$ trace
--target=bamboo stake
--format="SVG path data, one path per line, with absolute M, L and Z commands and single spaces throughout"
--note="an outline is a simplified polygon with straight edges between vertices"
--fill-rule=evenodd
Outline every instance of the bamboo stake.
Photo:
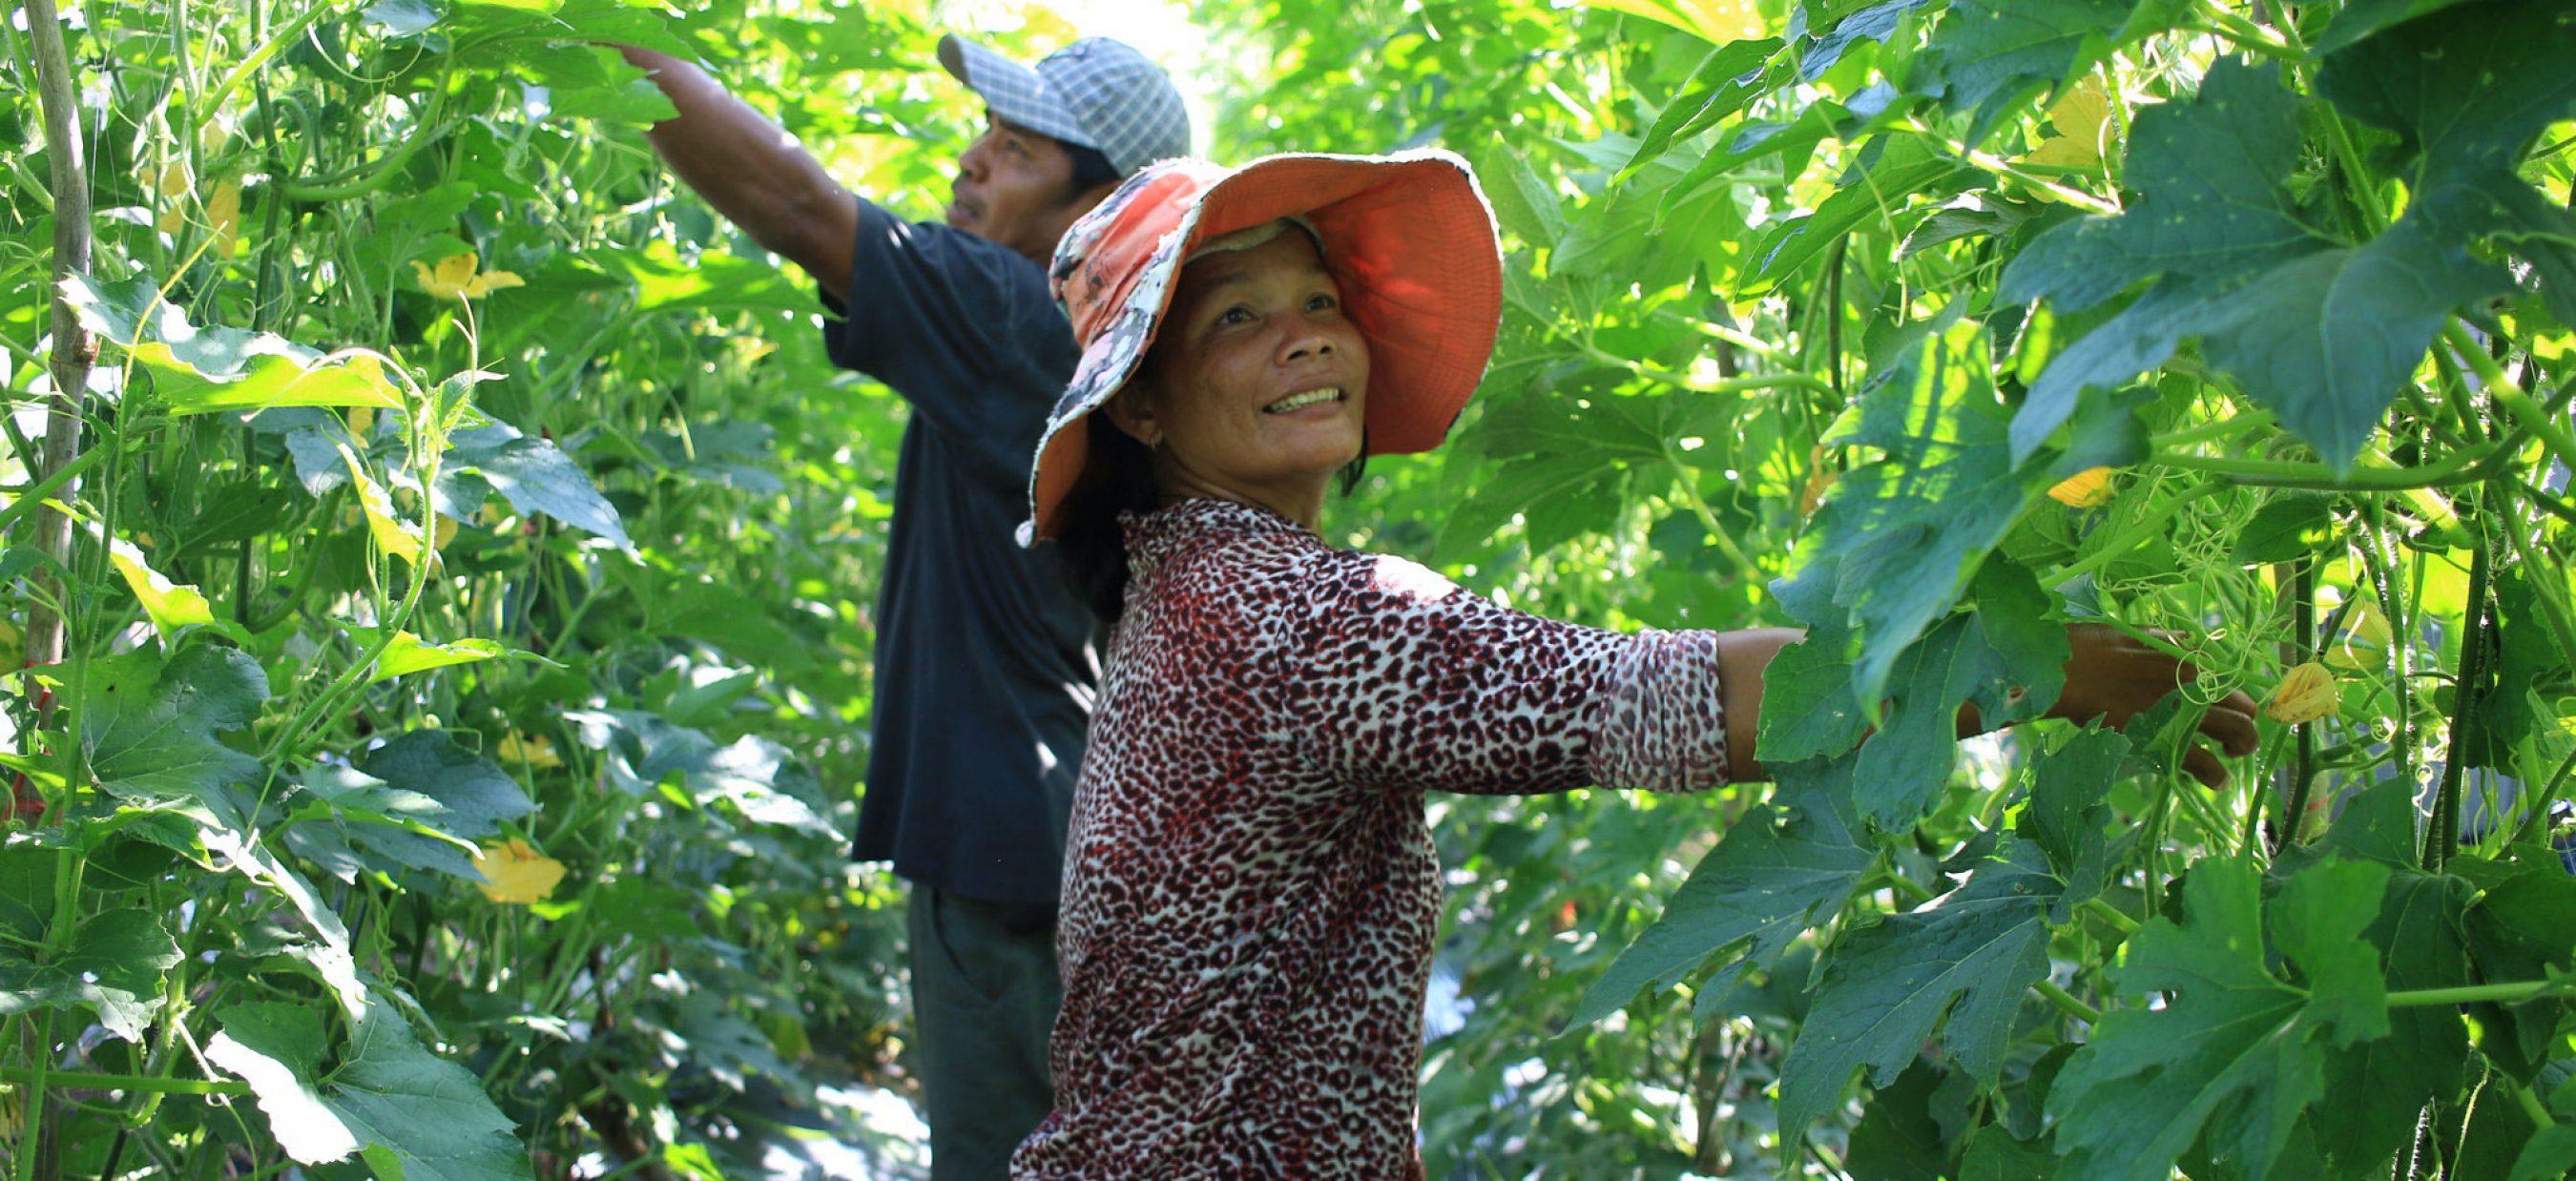
M 99 348 L 63 295 L 67 279 L 90 274 L 93 244 L 89 188 L 76 87 L 54 0 L 28 0 L 27 18 L 49 162 L 54 224 L 49 372 L 54 386 L 45 438 L 30 476 L 40 486 L 78 460 L 84 395 Z M 66 621 L 56 607 L 68 605 L 67 589 L 52 571 L 39 571 L 40 587 L 30 614 L 25 657 L 30 667 L 61 663 L 66 654 Z M 20 1176 L 57 1177 L 60 1163 L 60 1106 L 40 1082 L 30 1095 L 29 1132 L 18 1147 Z M 72 521 L 63 513 L 40 504 L 34 519 L 34 542 L 63 569 L 70 568 Z M 40 1021 L 35 1069 L 41 1074 L 51 1065 L 50 1020 Z M 50 693 L 38 689 L 34 705 L 35 727 L 42 730 L 54 705 Z M 13 806 L 24 803 L 24 780 L 13 790 Z

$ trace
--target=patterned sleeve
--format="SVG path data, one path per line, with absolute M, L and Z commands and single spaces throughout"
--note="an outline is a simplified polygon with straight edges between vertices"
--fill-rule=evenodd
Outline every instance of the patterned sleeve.
M 1547 619 L 1496 605 L 1411 562 L 1379 554 L 1334 552 L 1306 585 L 1312 593 L 1284 679 L 1301 738 L 1339 782 L 1391 790 L 1434 790 L 1488 794 L 1549 792 L 1591 785 L 1675 792 L 1716 786 L 1726 779 L 1726 755 L 1715 636 L 1706 632 L 1617 633 Z

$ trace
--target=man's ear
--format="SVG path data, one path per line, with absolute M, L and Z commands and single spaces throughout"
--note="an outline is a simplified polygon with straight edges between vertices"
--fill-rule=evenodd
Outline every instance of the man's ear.
M 1129 385 L 1110 398 L 1101 408 L 1115 426 L 1150 450 L 1159 446 L 1163 432 L 1155 413 L 1151 391 L 1140 387 L 1138 383 L 1132 381 Z

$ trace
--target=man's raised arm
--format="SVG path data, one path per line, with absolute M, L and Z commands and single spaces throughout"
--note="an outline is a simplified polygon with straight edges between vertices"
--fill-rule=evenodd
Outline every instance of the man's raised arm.
M 836 182 L 795 138 L 735 96 L 701 68 L 663 53 L 631 46 L 618 47 L 628 62 L 648 71 L 679 112 L 649 129 L 650 142 L 681 180 L 760 245 L 799 264 L 836 300 L 847 293 L 858 224 L 856 196 Z

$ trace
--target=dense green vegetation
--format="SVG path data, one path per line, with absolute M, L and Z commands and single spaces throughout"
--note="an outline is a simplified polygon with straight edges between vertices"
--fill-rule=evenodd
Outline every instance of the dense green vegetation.
M 2554 0 L 1634 0 L 1566 10 L 1526 0 L 1206 4 L 1212 155 L 1444 144 L 1478 161 L 1510 248 L 1505 342 L 1487 386 L 1443 454 L 1381 463 L 1327 518 L 1333 540 L 1412 554 L 1516 605 L 1613 627 L 1802 624 L 1813 636 L 1775 666 L 1762 743 L 1778 785 L 1695 796 L 1435 800 L 1454 908 L 1424 1086 L 1425 1151 L 1434 1177 L 2554 1177 L 2576 1163 L 2576 877 L 2570 877 L 2576 353 L 2576 23 Z M 665 180 L 639 137 L 661 100 L 598 41 L 697 52 L 864 190 L 927 213 L 975 111 L 930 62 L 937 15 L 921 6 L 543 0 L 211 5 L 102 2 L 14 11 L 0 96 L 8 449 L 0 464 L 0 650 L 37 644 L 0 727 L 17 806 L 0 842 L 0 1158 L 10 1176 L 749 1174 L 814 1134 L 858 1137 L 839 1085 L 903 1086 L 892 882 L 841 857 L 864 751 L 870 606 L 900 403 L 822 364 L 810 291 Z M 1951 713 L 2027 719 L 2054 698 L 2059 619 L 2100 616 L 2166 639 L 2209 676 L 2122 734 L 2035 723 L 1953 753 Z M 2264 751 L 2211 792 L 2176 771 L 2192 712 L 2228 687 L 2273 703 Z M 75 422 L 49 447 L 43 408 L 73 355 L 47 304 L 66 223 L 94 232 L 95 256 L 61 291 L 99 348 Z M 52 33 L 70 86 L 49 122 L 36 86 Z M 93 212 L 63 200 L 64 137 L 78 139 Z M 1043 48 L 1067 31 L 1043 12 L 1001 42 Z

